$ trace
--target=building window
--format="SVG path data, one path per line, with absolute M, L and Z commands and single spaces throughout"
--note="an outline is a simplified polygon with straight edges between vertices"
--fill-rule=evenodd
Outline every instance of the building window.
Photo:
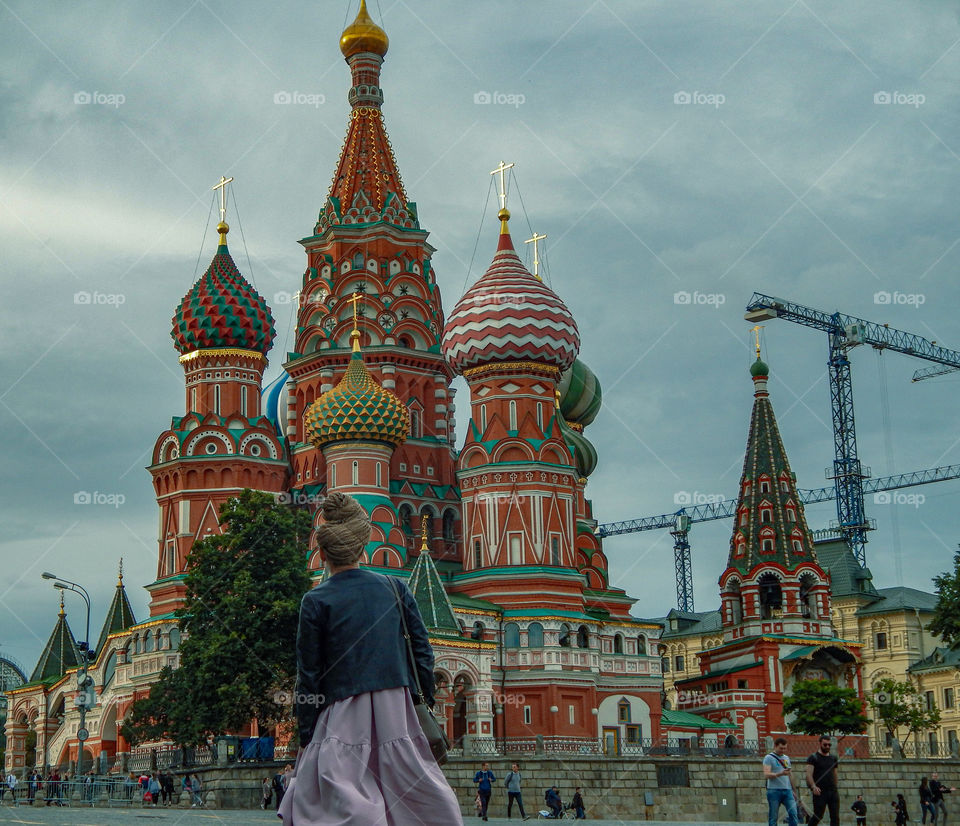
M 948 748 L 951 754 L 958 749 L 958 734 L 957 730 L 947 730 L 947 740 Z
M 570 647 L 571 643 L 571 630 L 569 625 L 565 623 L 560 625 L 559 634 L 559 645 L 563 647 Z
M 175 573 L 176 557 L 176 552 L 175 541 L 169 540 L 166 544 L 166 575 L 172 575 Z
M 246 386 L 242 386 L 240 391 L 241 401 L 241 412 L 240 410 L 242 416 L 247 416 L 247 401 L 248 391 Z
M 511 565 L 521 565 L 523 562 L 523 554 L 522 539 L 520 535 L 515 534 L 510 536 L 509 541 L 509 561 Z
M 516 402 L 511 400 L 509 403 L 509 430 L 514 431 L 518 430 L 517 419 L 517 406 Z
M 637 639 L 638 653 L 640 655 L 647 655 L 647 643 L 646 639 L 644 635 L 639 635 Z
M 143 647 L 143 652 L 148 653 L 153 652 L 154 648 L 154 639 L 152 634 L 148 631 L 144 636 Z
M 530 725 L 532 718 L 531 711 L 531 707 L 527 705 L 523 707 L 523 720 L 525 725 Z
M 625 728 L 626 743 L 640 743 L 641 739 L 641 726 L 637 725 L 627 725 Z
M 623 698 L 618 704 L 618 723 L 631 723 L 631 706 L 629 701 Z
M 887 634 L 884 632 L 878 632 L 875 636 L 875 648 L 879 650 L 885 650 L 887 647 Z
M 359 483 L 359 465 L 358 461 L 352 461 L 352 485 L 357 486 Z
M 953 709 L 955 704 L 954 688 L 944 688 L 943 699 L 943 709 Z
M 381 567 L 389 567 L 389 551 L 383 550 L 381 557 Z
M 196 388 L 192 388 L 190 392 L 190 411 L 196 411 L 197 405 L 197 392 Z
M 410 438 L 415 439 L 421 438 L 421 414 L 419 410 L 414 409 L 410 409 Z
M 520 645 L 520 639 L 519 626 L 515 623 L 508 623 L 504 628 L 504 645 L 508 648 L 518 648 Z
M 614 637 L 613 642 L 613 652 L 619 654 L 623 654 L 623 638 L 621 634 L 617 633 Z
M 680 672 L 685 671 L 685 659 L 683 655 L 676 655 L 674 659 L 674 665 L 675 671 Z
M 220 385 L 215 385 L 214 390 L 214 411 L 216 414 L 220 414 L 221 404 L 221 392 Z
M 382 463 L 377 462 L 376 467 L 376 487 L 382 487 Z
M 559 538 L 555 537 L 551 537 L 551 565 L 556 566 L 560 566 L 561 562 L 560 553 L 560 545 Z
M 533 622 L 528 627 L 528 647 L 533 648 L 542 648 L 544 644 L 544 635 L 543 626 L 539 623 Z
M 761 541 L 761 553 L 772 553 L 774 550 L 774 539 L 766 538 Z
M 760 481 L 760 493 L 770 493 L 770 481 L 765 479 Z
M 482 555 L 481 544 L 480 540 L 474 540 L 474 567 L 478 568 L 482 567 Z
M 575 717 L 575 705 L 568 705 L 568 720 L 570 725 L 575 725 L 576 720 Z
M 328 470 L 328 488 L 332 489 L 336 487 L 336 465 L 333 463 L 331 463 Z
M 538 427 L 542 432 L 543 428 L 543 404 L 538 402 L 536 406 L 536 410 L 537 422 Z
M 771 523 L 773 513 L 772 508 L 768 507 L 761 507 L 760 512 L 760 519 L 761 523 Z
M 748 680 L 744 679 L 738 679 L 737 684 L 737 689 L 748 689 Z
M 936 706 L 934 694 L 934 691 L 926 691 L 924 696 L 925 702 L 925 706 L 928 711 L 933 710 Z
M 661 659 L 661 670 L 663 674 L 669 673 L 670 669 L 670 664 L 669 657 L 663 656 Z
M 487 412 L 486 405 L 482 404 L 480 407 L 480 425 L 481 433 L 485 432 L 487 428 Z
M 588 628 L 584 625 L 580 625 L 577 634 L 577 644 L 578 648 L 584 649 L 589 647 L 589 633 Z
M 793 539 L 792 544 L 794 552 L 798 554 L 803 554 L 803 546 L 801 541 L 797 539 Z
M 747 509 L 740 511 L 739 521 L 739 525 L 742 527 L 747 525 L 749 520 L 749 513 Z

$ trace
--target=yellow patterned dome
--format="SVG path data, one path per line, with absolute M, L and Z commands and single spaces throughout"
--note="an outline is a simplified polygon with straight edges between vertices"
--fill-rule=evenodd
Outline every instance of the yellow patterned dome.
M 309 441 L 318 448 L 334 442 L 352 440 L 380 441 L 397 447 L 407 439 L 410 426 L 409 411 L 396 395 L 380 386 L 369 373 L 359 352 L 355 351 L 341 380 L 333 389 L 325 393 L 311 404 L 304 415 L 305 432 Z
M 377 25 L 369 15 L 366 6 L 365 0 L 361 0 L 360 8 L 357 17 L 344 31 L 340 39 L 340 48 L 345 58 L 364 52 L 370 52 L 383 57 L 388 52 L 389 40 L 384 30 Z

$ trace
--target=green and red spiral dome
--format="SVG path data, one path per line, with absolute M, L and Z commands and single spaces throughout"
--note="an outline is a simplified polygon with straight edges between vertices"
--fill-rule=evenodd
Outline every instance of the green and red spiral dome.
M 272 314 L 264 299 L 239 272 L 225 244 L 227 225 L 222 223 L 217 227 L 221 234 L 221 243 L 209 267 L 180 302 L 173 318 L 171 335 L 176 348 L 182 355 L 202 349 L 233 348 L 255 351 L 265 355 L 270 350 L 276 334 Z

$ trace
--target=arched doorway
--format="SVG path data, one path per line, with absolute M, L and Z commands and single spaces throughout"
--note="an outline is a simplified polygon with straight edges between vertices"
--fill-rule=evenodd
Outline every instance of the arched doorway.
M 462 746 L 462 740 L 468 729 L 469 697 L 472 687 L 472 682 L 468 675 L 461 673 L 455 678 L 453 686 L 453 700 L 454 704 L 453 717 L 453 747 L 458 748 Z

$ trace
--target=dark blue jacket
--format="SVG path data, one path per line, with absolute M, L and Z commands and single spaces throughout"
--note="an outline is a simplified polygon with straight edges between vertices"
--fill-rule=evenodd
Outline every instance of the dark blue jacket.
M 496 778 L 492 771 L 488 770 L 485 771 L 481 770 L 476 772 L 474 780 L 474 783 L 478 783 L 478 790 L 483 791 L 492 790 L 492 782 L 496 782 Z
M 295 706 L 301 746 L 310 742 L 319 715 L 328 706 L 339 700 L 362 693 L 408 685 L 414 694 L 416 690 L 392 582 L 399 588 L 421 683 L 428 704 L 432 705 L 434 698 L 434 657 L 423 621 L 413 596 L 403 581 L 362 569 L 352 569 L 336 574 L 309 591 L 302 599 L 297 640 L 298 672 Z

